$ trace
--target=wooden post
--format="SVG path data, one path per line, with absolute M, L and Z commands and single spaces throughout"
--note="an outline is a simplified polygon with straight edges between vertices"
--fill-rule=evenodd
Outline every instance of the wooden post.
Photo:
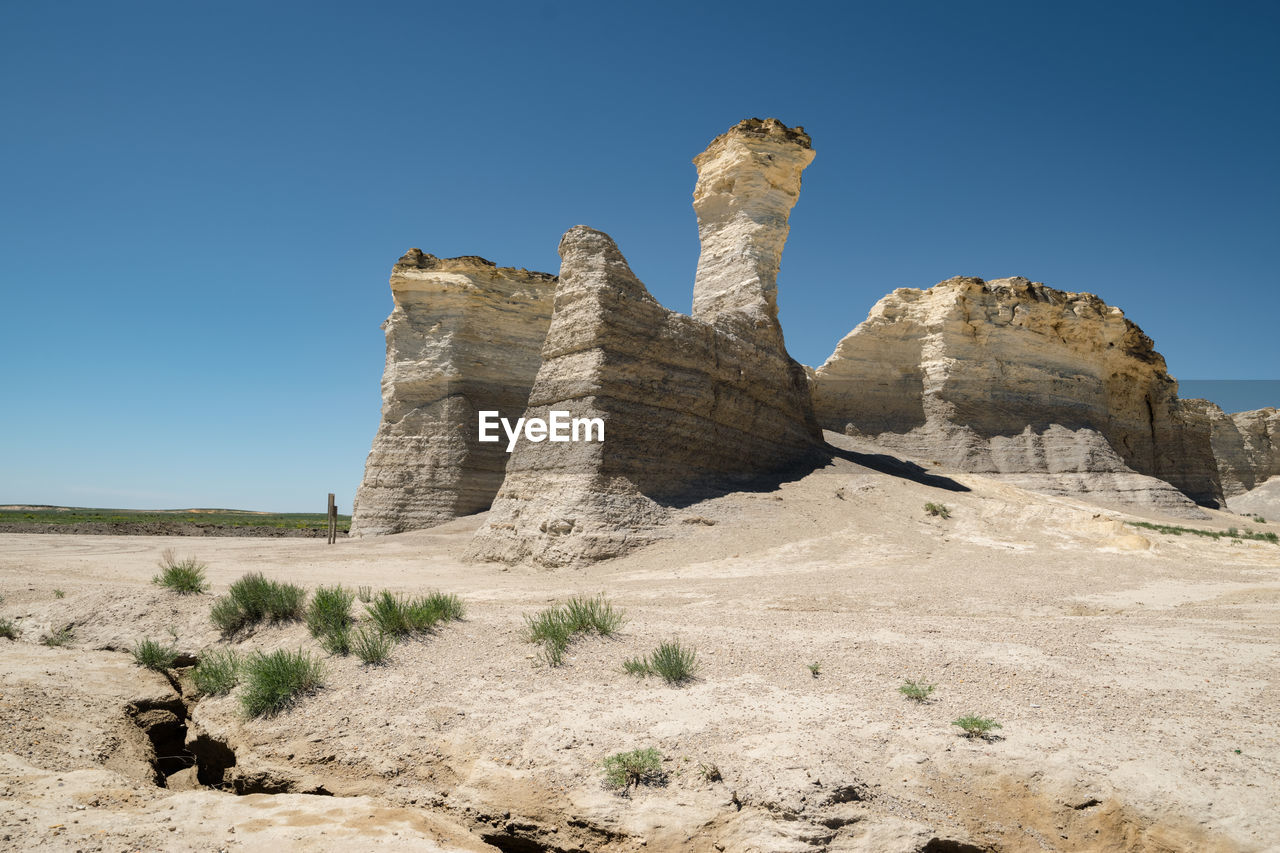
M 328 493 L 328 519 L 327 544 L 335 544 L 336 540 L 336 534 L 337 516 L 335 500 L 335 493 Z

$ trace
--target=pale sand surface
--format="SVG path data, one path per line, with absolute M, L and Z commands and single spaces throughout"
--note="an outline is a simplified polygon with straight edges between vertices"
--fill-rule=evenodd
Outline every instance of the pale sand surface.
M 622 559 L 572 571 L 464 564 L 459 559 L 479 516 L 424 532 L 326 546 L 321 540 L 0 535 L 0 615 L 16 619 L 24 636 L 0 643 L 0 847 L 17 850 L 300 849 L 551 850 L 913 851 L 1016 850 L 1268 850 L 1280 847 L 1280 545 L 1141 532 L 1119 520 L 1137 517 L 1071 500 L 1038 496 L 975 475 L 951 474 L 972 491 L 943 491 L 842 460 L 772 491 L 731 495 L 693 505 L 673 536 Z M 247 570 L 294 582 L 457 592 L 468 605 L 467 619 L 397 648 L 388 667 L 364 668 L 353 658 L 327 658 L 327 685 L 275 719 L 245 721 L 233 697 L 187 700 L 192 732 L 226 743 L 237 758 L 227 777 L 245 790 L 289 791 L 243 796 L 201 787 L 183 773 L 165 789 L 151 784 L 147 742 L 123 710 L 131 702 L 177 699 L 164 677 L 137 669 L 124 651 L 140 637 L 169 638 L 193 654 L 225 642 L 207 620 L 212 596 L 178 597 L 149 583 L 164 548 L 204 559 L 216 594 Z M 619 638 L 576 641 L 561 668 L 549 669 L 522 636 L 524 616 L 568 596 L 604 591 L 629 619 Z M 700 677 L 682 688 L 622 674 L 622 662 L 673 636 L 697 648 Z M 621 796 L 603 787 L 599 762 L 611 753 L 649 745 L 662 751 L 668 782 Z M 264 627 L 232 644 L 244 649 L 319 647 L 298 624 Z M 949 721 L 971 710 L 1002 723 L 998 741 L 967 741 Z M 896 692 L 908 678 L 937 683 L 932 702 L 917 706 Z M 78 640 L 68 649 L 39 646 L 40 632 L 73 622 Z M 1213 512 L 1208 527 L 1246 526 L 1239 517 Z M 946 503 L 951 519 L 926 516 L 925 501 Z M 718 766 L 722 781 L 704 780 L 699 765 Z

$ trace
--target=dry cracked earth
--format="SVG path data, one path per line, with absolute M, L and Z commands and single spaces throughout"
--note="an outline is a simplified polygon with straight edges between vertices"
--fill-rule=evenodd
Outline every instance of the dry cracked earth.
M 1265 851 L 1280 845 L 1280 545 L 1162 534 L 1126 522 L 1163 519 L 1027 492 L 970 474 L 911 470 L 830 433 L 849 452 L 802 478 L 690 505 L 666 538 L 619 560 L 553 571 L 460 561 L 479 516 L 413 534 L 349 541 L 0 534 L 0 616 L 13 620 L 21 635 L 0 642 L 0 850 L 306 850 L 637 851 Z M 212 598 L 250 570 L 312 588 L 339 583 L 414 594 L 439 589 L 464 599 L 466 618 L 397 647 L 384 667 L 325 654 L 301 623 L 265 624 L 228 640 L 208 620 Z M 200 697 L 188 667 L 209 650 L 229 646 L 244 650 L 307 649 L 324 660 L 325 684 L 275 717 L 247 719 L 235 696 Z M 525 637 L 525 617 L 572 596 L 602 593 L 626 614 L 620 635 L 575 640 L 560 667 L 549 667 Z M 621 663 L 672 637 L 698 650 L 697 678 L 681 686 L 624 674 Z M 605 786 L 601 761 L 610 754 L 650 746 L 663 755 L 661 776 L 623 793 Z M 166 547 L 207 562 L 211 593 L 182 597 L 150 583 Z M 128 650 L 144 637 L 176 643 L 184 657 L 168 676 L 136 666 Z M 951 721 L 970 712 L 1002 724 L 992 739 L 967 739 Z M 897 691 L 906 679 L 937 684 L 928 702 L 914 704 Z M 1199 527 L 1280 530 L 1221 512 Z M 69 626 L 74 640 L 49 648 L 38 639 Z M 927 515 L 925 502 L 946 504 L 950 518 Z

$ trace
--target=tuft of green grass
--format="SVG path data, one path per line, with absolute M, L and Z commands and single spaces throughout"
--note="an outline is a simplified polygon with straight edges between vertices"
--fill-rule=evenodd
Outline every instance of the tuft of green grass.
M 306 591 L 300 586 L 268 580 L 260 573 L 255 572 L 246 574 L 231 584 L 227 596 L 218 598 L 211 607 L 211 620 L 225 634 L 233 633 L 246 626 L 256 624 L 267 619 L 274 621 L 289 621 L 301 619 L 305 611 Z
M 357 598 L 363 603 L 368 603 L 372 601 L 373 595 L 372 586 L 362 585 L 357 588 Z
M 332 587 L 320 586 L 315 592 L 306 611 L 306 624 L 313 637 L 321 638 L 333 632 L 344 632 L 353 622 L 350 611 L 355 594 L 339 585 Z
M 562 665 L 564 653 L 575 635 L 593 633 L 605 638 L 618 633 L 626 618 L 602 594 L 594 597 L 572 597 L 563 605 L 545 609 L 532 616 L 526 616 L 526 638 L 530 643 L 542 643 L 544 658 L 550 666 Z
M 1273 531 L 1263 532 L 1255 532 L 1248 530 L 1242 533 L 1234 527 L 1230 527 L 1227 531 L 1215 531 L 1172 525 L 1164 525 L 1138 521 L 1126 522 L 1133 526 L 1151 530 L 1169 535 L 1181 535 L 1186 533 L 1218 540 L 1225 537 L 1235 539 L 1245 539 L 1269 542 L 1273 544 L 1280 544 L 1280 535 Z
M 330 654 L 344 656 L 351 653 L 351 639 L 352 629 L 345 625 L 339 628 L 331 628 L 318 637 L 323 648 Z
M 11 618 L 0 618 L 0 637 L 11 640 L 17 640 L 21 634 L 20 630 Z
M 709 783 L 723 781 L 723 776 L 717 764 L 713 763 L 704 763 L 700 762 L 698 766 L 698 772 L 703 781 Z
M 603 764 L 606 784 L 614 788 L 621 788 L 625 792 L 631 787 L 660 781 L 662 756 L 655 748 L 644 748 L 610 755 L 603 760 Z
M 944 519 L 950 518 L 951 514 L 950 510 L 946 505 L 932 502 L 927 502 L 924 506 L 925 511 L 931 516 L 940 517 Z
M 820 661 L 814 661 L 806 665 L 813 678 L 818 678 L 821 673 L 821 669 L 822 665 Z
M 320 661 L 312 658 L 310 653 L 300 650 L 293 652 L 279 650 L 269 653 L 254 653 L 243 665 L 245 688 L 241 696 L 241 704 L 247 716 L 252 717 L 278 714 L 295 701 L 298 696 L 317 689 L 323 684 L 324 668 Z
M 208 589 L 205 573 L 207 566 L 193 557 L 189 557 L 181 560 L 177 559 L 172 549 L 166 549 L 162 554 L 159 564 L 162 571 L 152 579 L 154 583 L 182 595 L 202 593 Z
M 151 639 L 144 639 L 132 648 L 132 652 L 135 662 L 139 665 L 156 671 L 163 672 L 171 668 L 177 658 L 178 652 L 176 648 Z
M 644 677 L 654 674 L 652 669 L 649 664 L 648 660 L 644 657 L 633 657 L 624 661 L 623 668 L 627 674 Z
M 1266 523 L 1266 519 L 1260 515 L 1256 515 L 1251 518 L 1255 523 L 1264 524 Z
M 464 613 L 464 605 L 457 595 L 435 592 L 412 599 L 383 590 L 376 595 L 365 608 L 369 618 L 381 633 L 396 637 L 402 637 L 415 633 L 431 632 L 440 622 L 462 620 Z
M 40 638 L 39 642 L 44 645 L 50 647 L 63 647 L 68 646 L 76 639 L 73 627 L 69 625 L 65 625 L 54 632 L 43 634 Z
M 952 724 L 961 728 L 965 737 L 973 738 L 988 738 L 994 730 L 1002 728 L 1000 724 L 993 720 L 972 714 L 968 714 L 955 720 Z
M 928 700 L 937 685 L 933 684 L 928 684 L 911 680 L 908 680 L 898 688 L 898 691 L 908 699 L 919 703 L 923 703 Z
M 56 599 L 61 599 L 65 598 L 66 593 L 61 589 L 54 589 L 53 593 Z
M 692 647 L 684 646 L 677 640 L 663 641 L 649 656 L 649 664 L 652 670 L 663 677 L 669 684 L 679 684 L 694 677 L 697 669 L 696 652 Z
M 212 650 L 202 654 L 192 672 L 192 679 L 200 693 L 208 695 L 222 695 L 228 693 L 235 687 L 239 680 L 242 663 L 240 655 L 233 649 Z
M 351 632 L 350 643 L 351 648 L 364 664 L 373 665 L 379 665 L 385 663 L 389 658 L 395 644 L 395 638 L 376 630 L 362 627 Z

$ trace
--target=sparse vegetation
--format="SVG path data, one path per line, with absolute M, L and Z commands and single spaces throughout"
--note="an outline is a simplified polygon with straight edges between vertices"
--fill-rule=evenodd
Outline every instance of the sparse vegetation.
M 241 697 L 242 706 L 246 714 L 251 717 L 276 714 L 288 707 L 300 695 L 318 688 L 323 683 L 324 669 L 320 661 L 313 659 L 308 652 L 301 650 L 294 652 L 279 650 L 269 653 L 256 653 L 245 661 L 243 668 L 245 689 Z
M 333 628 L 327 631 L 319 637 L 320 642 L 325 651 L 331 654 L 345 656 L 351 652 L 351 637 L 352 631 L 349 625 L 338 628 Z
M 1251 518 L 1255 523 L 1262 524 L 1266 524 L 1266 519 L 1260 515 L 1256 515 Z
M 719 768 L 715 763 L 702 763 L 700 762 L 698 766 L 698 772 L 703 781 L 710 783 L 723 781 L 723 777 Z
M 267 619 L 274 621 L 288 621 L 302 618 L 306 599 L 306 591 L 300 586 L 268 580 L 260 573 L 245 574 L 230 586 L 228 596 L 217 598 L 211 609 L 211 620 L 224 633 L 229 634 Z
M 623 668 L 626 673 L 638 676 L 660 675 L 670 684 L 679 684 L 694 677 L 697 669 L 696 652 L 694 648 L 682 645 L 677 639 L 660 643 L 658 647 L 646 657 L 632 658 L 624 661 Z
M 54 589 L 53 593 L 56 599 L 61 599 L 65 598 L 66 593 L 61 589 Z
M 70 645 L 75 639 L 75 634 L 72 626 L 66 625 L 53 632 L 46 633 L 41 636 L 39 642 L 43 645 L 51 647 L 64 647 Z
M 415 633 L 425 633 L 433 630 L 439 622 L 454 620 L 462 620 L 465 608 L 457 595 L 435 592 L 412 599 L 383 590 L 365 607 L 370 619 L 381 633 L 395 637 L 402 637 Z
M 820 677 L 822 664 L 818 660 L 807 664 L 807 667 L 814 679 Z
M 202 529 L 215 528 L 264 528 L 327 531 L 328 518 L 326 513 L 268 513 L 232 510 L 169 511 L 159 510 L 136 510 L 105 508 L 73 508 L 47 507 L 42 509 L 0 510 L 0 530 L 17 526 L 35 524 L 64 526 L 75 525 L 100 528 L 104 531 L 123 525 L 158 527 L 169 532 L 192 533 L 192 525 Z M 350 525 L 350 515 L 338 515 L 338 533 L 348 533 Z
M 201 655 L 192 672 L 192 678 L 196 687 L 202 694 L 219 695 L 228 693 L 238 684 L 242 662 L 240 655 L 233 649 L 222 649 L 207 652 Z
M 606 784 L 614 788 L 621 788 L 625 792 L 634 786 L 659 782 L 662 776 L 661 769 L 662 756 L 655 748 L 643 748 L 611 755 L 603 760 Z
M 157 671 L 163 672 L 172 667 L 178 655 L 177 649 L 161 642 L 149 639 L 142 639 L 131 651 L 136 663 L 143 667 Z
M 372 599 L 373 595 L 372 586 L 362 585 L 357 588 L 357 598 L 363 603 L 369 603 Z
M 361 627 L 351 632 L 350 637 L 350 647 L 365 665 L 378 665 L 384 663 L 388 660 L 395 643 L 394 638 L 379 631 Z
M 608 637 L 618 633 L 626 618 L 602 594 L 594 597 L 571 597 L 564 605 L 548 608 L 531 617 L 526 615 L 526 638 L 529 642 L 542 644 L 544 657 L 550 666 L 559 666 L 563 661 L 563 655 L 575 635 L 580 634 L 595 633 L 602 637 Z
M 898 688 L 898 691 L 908 699 L 919 703 L 923 703 L 928 700 L 935 689 L 936 684 L 928 684 L 911 680 L 908 680 Z
M 961 728 L 965 737 L 973 738 L 989 738 L 994 730 L 1003 728 L 999 723 L 991 719 L 969 714 L 956 719 L 952 724 Z
M 924 506 L 925 511 L 931 516 L 940 517 L 944 519 L 950 518 L 951 514 L 950 510 L 946 505 L 932 502 L 927 502 Z
M 162 554 L 159 564 L 162 571 L 153 578 L 153 583 L 169 589 L 180 594 L 201 594 L 208 588 L 205 573 L 207 566 L 193 557 L 189 557 L 181 560 L 177 559 L 172 549 L 166 549 Z
M 1217 531 L 1170 525 L 1166 525 L 1137 521 L 1129 521 L 1130 525 L 1170 535 L 1192 534 L 1217 540 L 1223 537 L 1265 541 L 1275 544 L 1280 544 L 1280 535 L 1275 532 L 1255 532 L 1248 529 L 1242 533 L 1233 526 L 1226 531 Z
M 22 633 L 11 618 L 0 618 L 0 638 L 12 640 L 17 640 Z

